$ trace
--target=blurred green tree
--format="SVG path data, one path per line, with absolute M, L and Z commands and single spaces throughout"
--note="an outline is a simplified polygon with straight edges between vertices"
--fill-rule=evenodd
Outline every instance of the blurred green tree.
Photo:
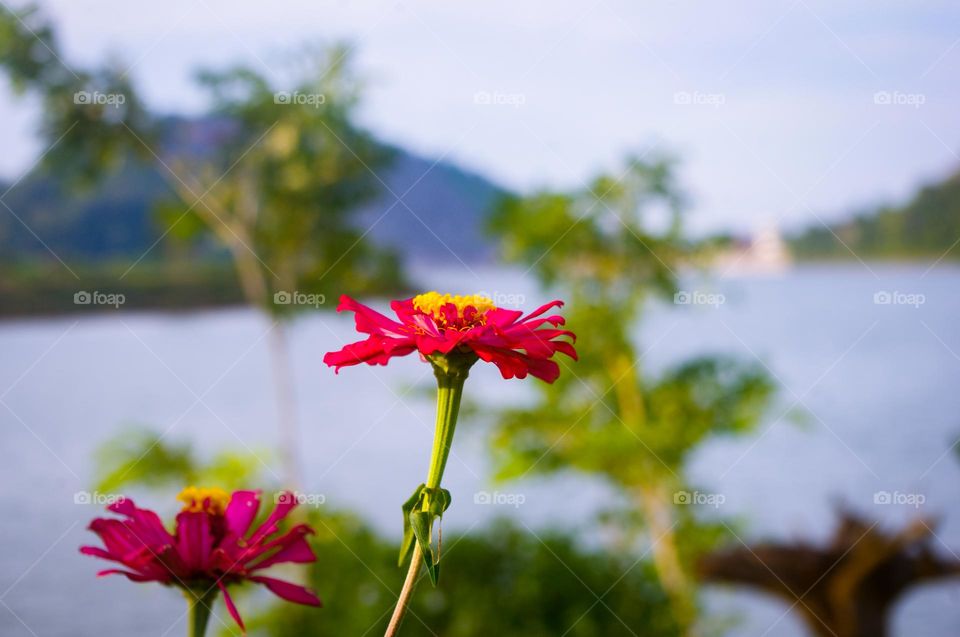
M 574 469 L 602 478 L 624 494 L 628 508 L 617 515 L 621 525 L 633 520 L 643 525 L 654 567 L 671 600 L 676 621 L 689 633 L 696 619 L 697 605 L 691 574 L 695 555 L 716 530 L 695 521 L 685 496 L 684 466 L 690 452 L 710 436 L 747 432 L 757 423 L 767 405 L 773 386 L 763 370 L 725 358 L 698 357 L 652 377 L 644 377 L 637 326 L 645 304 L 653 296 L 672 297 L 678 290 L 678 270 L 696 259 L 698 246 L 683 239 L 681 222 L 685 199 L 675 183 L 672 161 L 662 158 L 651 160 L 631 158 L 621 176 L 601 175 L 584 189 L 571 192 L 544 192 L 506 199 L 492 220 L 491 229 L 500 239 L 508 259 L 528 266 L 546 286 L 558 286 L 570 303 L 566 312 L 569 327 L 578 335 L 577 348 L 580 358 L 553 385 L 535 384 L 539 395 L 533 404 L 501 411 L 493 445 L 500 479 L 516 479 L 532 473 Z
M 33 3 L 16 10 L 4 5 L 0 9 L 0 66 L 17 94 L 29 93 L 41 100 L 40 136 L 45 148 L 56 147 L 56 152 L 47 152 L 42 157 L 44 164 L 75 186 L 88 188 L 108 169 L 115 166 L 132 153 L 142 157 L 147 153 L 129 134 L 128 129 L 138 130 L 147 135 L 152 130 L 153 120 L 135 91 L 130 78 L 116 60 L 104 65 L 88 69 L 74 68 L 66 63 L 52 24 Z
M 397 254 L 365 241 L 365 233 L 358 227 L 356 212 L 381 192 L 378 172 L 392 159 L 392 153 L 352 122 L 360 90 L 346 47 L 334 46 L 307 52 L 296 61 L 303 70 L 290 91 L 277 90 L 268 79 L 249 68 L 200 73 L 200 82 L 212 92 L 214 116 L 227 124 L 225 139 L 213 155 L 181 153 L 162 161 L 172 176 L 170 183 L 179 200 L 163 203 L 159 210 L 171 229 L 184 222 L 182 236 L 195 239 L 197 234 L 212 233 L 230 252 L 247 299 L 275 320 L 270 332 L 281 437 L 282 462 L 289 486 L 303 485 L 297 450 L 298 435 L 285 320 L 298 311 L 319 307 L 345 289 L 361 294 L 406 286 Z
M 361 88 L 345 45 L 306 49 L 284 67 L 292 78 L 283 91 L 269 78 L 248 67 L 199 74 L 199 80 L 212 96 L 212 111 L 200 121 L 219 134 L 199 147 L 191 141 L 188 127 L 186 143 L 169 143 L 171 121 L 145 109 L 126 72 L 115 65 L 87 72 L 66 66 L 52 27 L 33 6 L 19 11 L 0 9 L 0 64 L 17 90 L 34 92 L 43 100 L 43 143 L 58 148 L 42 158 L 64 176 L 77 176 L 77 183 L 88 183 L 109 172 L 111 167 L 134 156 L 148 156 L 162 166 L 175 198 L 158 204 L 158 215 L 172 237 L 195 241 L 211 235 L 228 249 L 248 303 L 263 310 L 271 320 L 270 348 L 277 401 L 281 462 L 289 486 L 303 484 L 297 447 L 299 438 L 285 321 L 296 312 L 318 308 L 345 289 L 357 294 L 405 288 L 405 277 L 396 253 L 368 242 L 357 218 L 362 206 L 380 193 L 382 184 L 376 173 L 389 163 L 394 154 L 354 122 Z

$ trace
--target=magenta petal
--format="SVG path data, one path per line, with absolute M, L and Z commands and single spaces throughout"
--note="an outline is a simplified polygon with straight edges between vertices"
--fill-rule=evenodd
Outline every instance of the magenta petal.
M 97 577 L 101 577 L 116 574 L 124 575 L 129 579 L 136 582 L 140 582 L 157 581 L 151 577 L 126 571 L 121 569 L 108 569 L 97 572 Z
M 138 508 L 130 498 L 124 498 L 108 506 L 109 510 L 129 518 L 135 525 L 137 537 L 145 544 L 157 544 L 161 545 L 172 544 L 173 540 L 172 536 L 168 533 L 159 517 L 153 511 Z
M 251 570 L 263 569 L 275 564 L 288 562 L 297 563 L 307 563 L 315 561 L 316 557 L 304 536 L 312 532 L 306 525 L 301 525 L 283 537 L 272 543 L 275 546 L 269 548 L 280 547 L 278 551 L 266 558 L 248 567 Z
M 223 594 L 225 604 L 231 616 L 243 632 L 246 632 L 245 627 L 237 609 L 225 586 L 222 582 L 218 581 L 217 585 Z
M 283 492 L 277 499 L 277 505 L 264 522 L 251 536 L 247 541 L 249 546 L 255 546 L 269 536 L 277 532 L 279 522 L 283 520 L 297 504 L 297 499 L 293 493 L 289 492 Z
M 97 546 L 80 546 L 80 552 L 85 555 L 91 555 L 95 557 L 112 562 L 117 562 L 125 566 L 129 566 L 118 556 Z
M 307 588 L 284 581 L 272 578 L 260 576 L 251 576 L 249 580 L 263 584 L 272 592 L 283 599 L 296 603 L 314 606 L 322 606 L 321 600 L 311 591 Z
M 228 531 L 239 537 L 246 535 L 258 511 L 260 502 L 260 495 L 258 491 L 235 491 L 232 495 L 231 499 L 225 510 L 226 526 Z
M 211 532 L 209 516 L 206 512 L 188 512 L 184 511 L 177 515 L 177 550 L 187 569 L 192 570 L 201 570 L 207 567 L 213 548 L 213 538 Z
M 122 559 L 110 552 L 98 547 L 88 546 L 84 546 L 79 549 L 81 554 L 92 556 L 111 561 L 120 562 L 122 563 Z

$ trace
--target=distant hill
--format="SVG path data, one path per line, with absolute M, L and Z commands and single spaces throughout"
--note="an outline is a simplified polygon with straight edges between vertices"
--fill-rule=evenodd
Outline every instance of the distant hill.
M 479 262 L 491 260 L 495 248 L 483 231 L 487 216 L 495 202 L 506 193 L 503 189 L 482 177 L 446 162 L 438 162 L 400 151 L 398 159 L 383 177 L 392 192 L 386 192 L 373 205 L 367 206 L 361 216 L 365 227 L 375 224 L 370 234 L 377 243 L 393 246 L 410 261 L 440 263 Z
M 851 250 L 862 259 L 910 259 L 914 258 L 947 259 L 960 259 L 960 170 L 941 181 L 924 186 L 904 205 L 896 207 L 885 207 L 857 215 L 847 221 L 834 224 L 828 229 L 820 224 L 789 237 L 789 244 L 797 258 L 853 258 Z
M 101 263 L 118 263 L 139 258 L 166 230 L 153 216 L 153 203 L 171 194 L 161 167 L 152 162 L 132 159 L 86 194 L 68 193 L 56 177 L 38 168 L 18 183 L 3 199 L 14 213 L 0 207 L 0 261 L 7 263 L 53 259 L 43 244 L 67 262 L 91 266 Z M 380 176 L 392 192 L 385 189 L 378 200 L 358 211 L 358 225 L 362 230 L 374 224 L 369 236 L 373 241 L 398 248 L 401 254 L 414 261 L 439 263 L 474 262 L 491 258 L 491 244 L 483 238 L 482 225 L 491 205 L 504 191 L 496 184 L 447 162 L 436 162 L 396 148 L 396 160 Z M 200 154 L 225 133 L 223 121 L 168 119 L 164 143 Z M 162 260 L 166 252 L 162 244 L 150 253 L 151 260 Z M 210 249 L 210 258 L 216 260 L 217 250 Z M 404 198 L 399 204 L 393 193 Z M 10 187 L 0 184 L 0 193 Z

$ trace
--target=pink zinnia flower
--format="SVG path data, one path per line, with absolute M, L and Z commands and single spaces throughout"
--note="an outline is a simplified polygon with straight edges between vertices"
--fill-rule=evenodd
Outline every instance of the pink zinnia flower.
M 132 500 L 124 499 L 109 506 L 109 510 L 127 519 L 97 518 L 88 527 L 102 539 L 105 548 L 83 546 L 80 552 L 115 562 L 127 567 L 102 570 L 97 576 L 121 574 L 136 582 L 152 581 L 208 593 L 216 587 L 222 592 L 228 610 L 242 630 L 244 625 L 226 587 L 247 580 L 262 584 L 284 600 L 319 607 L 321 600 L 307 588 L 260 574 L 266 567 L 285 562 L 305 563 L 315 561 L 315 556 L 305 538 L 314 532 L 308 525 L 298 524 L 279 537 L 279 524 L 297 504 L 292 494 L 282 493 L 277 505 L 261 526 L 249 532 L 260 505 L 260 491 L 236 491 L 230 496 L 223 490 L 188 487 L 177 498 L 184 502 L 183 510 L 176 516 L 176 533 L 169 533 L 156 513 L 136 507 Z
M 572 344 L 576 337 L 571 331 L 557 328 L 565 323 L 563 317 L 558 315 L 543 316 L 550 308 L 563 306 L 561 301 L 553 301 L 524 316 L 522 312 L 496 307 L 490 299 L 481 295 L 459 296 L 429 292 L 412 298 L 390 303 L 399 320 L 389 318 L 347 296 L 341 296 L 337 311 L 354 311 L 357 331 L 370 335 L 367 339 L 348 345 L 339 351 L 327 353 L 323 360 L 338 371 L 342 367 L 361 363 L 385 365 L 391 357 L 410 354 L 416 350 L 425 360 L 440 355 L 450 357 L 458 355 L 494 363 L 504 378 L 525 378 L 528 373 L 549 383 L 556 380 L 560 372 L 558 364 L 551 359 L 557 351 L 576 359 L 576 352 Z

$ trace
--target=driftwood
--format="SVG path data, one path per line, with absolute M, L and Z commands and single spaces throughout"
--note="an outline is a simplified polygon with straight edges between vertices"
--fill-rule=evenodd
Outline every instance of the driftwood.
M 749 586 L 784 599 L 801 615 L 813 634 L 822 637 L 885 637 L 888 633 L 888 614 L 894 603 L 908 588 L 940 578 L 960 575 L 960 560 L 939 555 L 933 549 L 935 522 L 918 518 L 897 533 L 890 533 L 848 511 L 843 511 L 837 531 L 826 546 L 815 546 L 804 542 L 786 543 L 759 543 L 749 547 L 741 545 L 707 554 L 698 564 L 698 575 L 704 582 L 725 583 Z

